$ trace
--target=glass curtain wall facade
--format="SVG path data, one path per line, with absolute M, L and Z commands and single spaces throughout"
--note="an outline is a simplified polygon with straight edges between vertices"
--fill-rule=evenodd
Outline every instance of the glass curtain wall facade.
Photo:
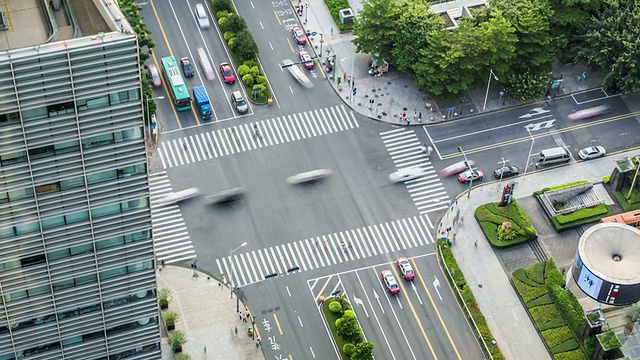
M 137 39 L 135 35 L 116 32 L 108 34 L 0 53 L 0 360 L 23 359 L 160 359 L 160 339 L 150 215 L 147 163 Z

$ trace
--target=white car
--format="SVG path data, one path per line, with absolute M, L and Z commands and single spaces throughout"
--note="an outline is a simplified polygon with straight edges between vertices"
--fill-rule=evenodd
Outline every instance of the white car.
M 425 170 L 419 167 L 410 167 L 408 168 L 404 168 L 392 173 L 388 176 L 389 180 L 394 183 L 403 182 L 419 178 L 426 174 Z
M 294 185 L 319 180 L 329 176 L 333 173 L 331 169 L 319 169 L 297 174 L 290 177 L 286 179 L 287 183 Z
M 241 200 L 244 196 L 245 191 L 243 187 L 237 187 L 239 188 L 234 188 L 223 191 L 217 194 L 213 195 L 206 196 L 206 198 L 209 202 L 210 205 L 221 205 L 230 204 L 237 201 Z
M 174 204 L 183 201 L 196 197 L 200 195 L 200 190 L 195 187 L 175 192 L 168 194 L 158 200 L 158 205 L 162 206 Z
M 198 2 L 195 6 L 194 13 L 195 16 L 201 29 L 207 29 L 211 26 L 210 25 L 209 19 L 205 8 L 203 4 Z
M 592 146 L 583 149 L 579 151 L 579 157 L 584 160 L 587 160 L 602 157 L 606 155 L 606 151 L 604 147 L 600 146 Z

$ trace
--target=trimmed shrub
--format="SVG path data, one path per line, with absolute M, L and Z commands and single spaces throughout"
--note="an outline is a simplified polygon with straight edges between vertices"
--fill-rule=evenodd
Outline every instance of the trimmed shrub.
M 256 78 L 256 83 L 261 84 L 267 85 L 267 78 L 265 76 L 259 75 Z
M 259 67 L 257 65 L 250 68 L 249 73 L 255 78 L 261 74 Z
M 524 268 L 519 268 L 521 269 L 517 269 L 513 272 L 512 276 L 524 283 L 528 285 L 533 287 L 544 286 L 544 284 L 543 283 L 539 283 L 535 281 L 528 277 L 526 272 Z
M 554 354 L 554 360 L 585 360 L 587 359 L 583 352 L 579 349 L 576 349 L 576 350 Z
M 564 326 L 567 326 L 567 322 L 565 321 L 563 317 L 558 317 L 546 323 L 539 326 L 538 327 L 538 328 L 540 332 L 546 330 Z
M 545 285 L 550 286 L 557 286 L 564 287 L 565 285 L 565 279 L 557 268 L 555 268 L 548 272 L 548 273 L 545 280 Z
M 347 356 L 351 356 L 356 349 L 356 347 L 354 344 L 350 343 L 346 343 L 343 347 L 343 351 Z
M 575 338 L 572 338 L 550 349 L 551 353 L 554 354 L 570 351 L 577 349 L 579 349 L 579 345 Z
M 254 79 L 252 75 L 250 74 L 244 74 L 246 75 L 242 76 L 242 80 L 243 84 L 247 87 L 249 87 L 253 86 L 254 82 Z
M 531 315 L 535 322 L 539 324 L 544 324 L 558 317 L 562 316 L 556 304 L 549 304 L 547 305 L 543 305 L 539 306 L 529 309 Z
M 216 13 L 216 19 L 220 19 L 226 17 L 230 14 L 232 14 L 228 11 L 224 10 Z
M 341 313 L 343 309 L 342 310 L 342 306 L 339 301 L 334 301 L 336 300 L 329 302 L 329 310 L 334 313 Z
M 220 30 L 224 33 L 228 32 L 232 32 L 236 33 L 247 28 L 245 20 L 236 14 L 232 13 L 225 17 L 224 23 L 219 22 Z
M 524 303 L 527 303 L 542 296 L 548 292 L 547 288 L 540 286 L 534 287 L 526 284 L 515 278 L 512 278 L 512 281 L 518 292 L 522 298 Z
M 591 218 L 600 215 L 604 215 L 608 214 L 610 210 L 608 206 L 603 204 L 596 205 L 598 206 L 578 210 L 566 215 L 557 215 L 553 217 L 561 224 L 565 224 L 573 222 L 579 220 Z
M 224 31 L 223 37 L 226 43 L 227 41 L 227 44 L 229 40 L 235 37 L 235 32 L 229 31 L 225 32 Z
M 540 262 L 527 267 L 524 269 L 526 274 L 528 278 L 541 285 L 545 285 L 545 262 Z
M 349 30 L 353 28 L 353 24 L 344 24 L 340 21 L 339 12 L 340 10 L 350 8 L 348 0 L 324 0 L 325 4 L 326 4 L 333 19 L 339 30 L 343 31 L 345 30 Z
M 217 13 L 221 11 L 228 11 L 230 12 L 235 11 L 231 0 L 210 0 L 210 4 L 214 12 Z
M 541 332 L 543 338 L 549 347 L 549 348 L 553 348 L 561 344 L 570 339 L 574 339 L 574 335 L 571 330 L 568 326 L 562 326 L 564 327 L 559 327 L 546 330 Z
M 546 192 L 567 188 L 575 186 L 589 183 L 589 181 L 585 180 L 580 180 L 578 181 L 551 187 L 545 188 L 544 188 L 533 193 L 535 195 L 540 195 Z
M 584 319 L 582 308 L 575 296 L 570 292 L 559 286 L 551 286 L 549 289 L 549 293 L 554 301 L 562 312 L 569 326 L 575 333 L 579 332 L 580 327 L 585 320 Z
M 241 64 L 237 69 L 238 76 L 242 77 L 247 74 L 248 74 L 250 69 L 246 64 Z
M 343 317 L 350 317 L 355 319 L 356 317 L 356 316 L 353 310 L 345 310 Z
M 602 179 L 602 181 L 604 184 L 608 184 L 610 181 L 610 175 L 606 175 L 608 176 L 604 176 Z
M 554 303 L 553 302 L 553 300 L 549 294 L 547 293 L 525 304 L 527 308 L 532 308 L 538 306 L 550 304 Z
M 362 331 L 357 322 L 355 316 L 344 316 L 336 321 L 336 326 L 337 334 L 347 341 L 351 342 L 355 342 L 359 340 L 362 335 Z

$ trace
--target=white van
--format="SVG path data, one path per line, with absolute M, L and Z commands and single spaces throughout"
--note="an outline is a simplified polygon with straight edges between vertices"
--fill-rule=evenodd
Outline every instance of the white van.
M 203 4 L 198 2 L 195 6 L 195 10 L 194 12 L 199 25 L 201 29 L 206 29 L 210 27 L 210 24 L 208 16 L 205 8 Z
M 538 162 L 539 165 L 550 165 L 560 163 L 567 162 L 571 160 L 571 153 L 566 149 L 562 147 L 554 147 L 556 148 L 551 148 L 540 151 Z

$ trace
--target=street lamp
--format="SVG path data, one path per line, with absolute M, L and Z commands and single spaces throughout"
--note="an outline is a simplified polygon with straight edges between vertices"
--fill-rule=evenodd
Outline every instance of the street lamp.
M 533 148 L 535 140 L 531 133 L 531 131 L 529 127 L 525 127 L 531 139 L 531 144 L 528 156 L 527 157 L 524 169 L 523 177 L 523 181 L 524 181 L 527 171 L 529 163 L 529 159 L 531 158 L 531 155 Z
M 472 168 L 463 150 L 459 145 L 457 148 L 457 149 L 463 156 L 465 165 L 468 170 L 472 170 Z M 471 189 L 472 189 L 473 177 L 473 170 L 471 173 L 471 177 L 469 183 L 468 194 L 468 198 L 470 197 Z
M 507 162 L 509 162 L 509 159 L 505 160 L 504 157 L 501 157 L 502 160 L 499 162 L 497 163 L 502 165 L 500 169 L 500 177 L 499 182 L 498 191 L 499 193 L 500 189 L 501 182 L 503 178 L 504 169 L 506 165 Z
M 484 111 L 486 110 L 486 106 L 487 102 L 491 79 L 492 77 L 497 81 L 499 80 L 497 76 L 493 73 L 492 69 L 490 69 L 490 74 L 487 87 L 484 101 L 483 110 Z
M 230 250 L 230 251 L 231 273 L 229 278 L 231 291 L 231 298 L 233 298 L 234 286 L 233 278 L 234 274 L 234 262 L 232 256 L 233 253 L 243 247 L 247 245 L 247 241 L 232 250 Z M 237 312 L 239 312 L 239 300 L 236 293 L 237 302 Z M 237 286 L 236 288 L 236 292 L 237 292 Z
M 350 86 L 349 90 L 351 94 L 353 94 L 353 90 L 354 78 L 353 74 L 354 70 L 354 65 L 355 53 L 354 55 L 350 57 L 351 59 L 351 72 L 349 80 L 350 84 Z M 343 58 L 340 60 L 341 62 L 348 59 L 350 58 L 348 57 L 347 58 Z M 353 103 L 353 95 L 350 95 Z
M 324 40 L 323 39 L 323 34 L 321 33 L 318 34 L 321 36 L 320 45 L 320 58 L 322 58 L 323 52 L 323 44 Z

